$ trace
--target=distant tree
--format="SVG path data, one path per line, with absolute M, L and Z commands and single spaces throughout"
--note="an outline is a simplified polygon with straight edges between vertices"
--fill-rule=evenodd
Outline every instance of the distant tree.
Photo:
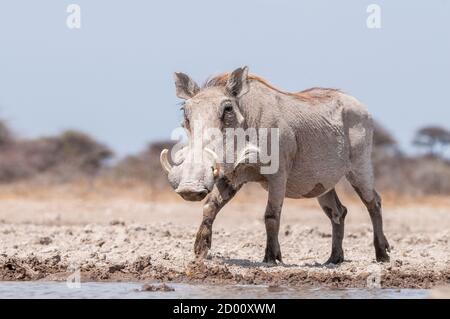
M 68 162 L 76 163 L 81 170 L 88 172 L 94 172 L 98 170 L 107 159 L 109 159 L 114 155 L 112 150 L 105 145 L 95 140 L 87 134 L 78 131 L 70 130 L 64 132 L 55 138 L 55 141 L 59 144 L 61 160 Z
M 444 149 L 450 145 L 450 131 L 444 128 L 437 126 L 429 126 L 419 129 L 416 133 L 416 135 L 413 141 L 413 144 L 418 147 L 425 148 L 428 154 L 432 156 L 439 156 L 443 154 Z
M 66 131 L 56 136 L 43 137 L 24 141 L 19 145 L 19 151 L 23 152 L 28 164 L 35 169 L 36 173 L 43 173 L 48 172 L 58 174 L 65 173 L 63 174 L 80 173 L 90 175 L 94 175 L 102 168 L 104 163 L 113 156 L 113 152 L 105 145 L 86 134 L 78 131 Z
M 381 124 L 376 121 L 374 121 L 374 129 L 373 140 L 373 144 L 375 148 L 396 148 L 397 146 L 397 142 L 390 132 L 387 131 Z
M 96 176 L 104 166 L 105 162 L 113 156 L 113 152 L 105 145 L 86 134 L 78 131 L 67 131 L 55 136 L 42 137 L 34 139 L 23 139 L 17 140 L 13 138 L 5 126 L 0 122 L 0 183 L 5 182 L 10 182 L 33 178 L 40 175 L 53 178 L 60 181 L 75 178 L 87 176 Z
M 13 141 L 13 135 L 7 124 L 4 121 L 0 120 L 0 147 L 4 147 L 10 145 Z
M 375 176 L 380 177 L 378 176 L 386 175 L 386 171 L 390 171 L 392 166 L 389 164 L 397 161 L 395 160 L 402 156 L 397 142 L 390 132 L 386 129 L 378 122 L 374 121 L 373 143 L 372 160 L 374 168 L 374 172 Z
M 113 176 L 123 179 L 133 179 L 143 181 L 152 185 L 156 189 L 163 189 L 168 187 L 167 175 L 162 168 L 160 162 L 160 154 L 163 149 L 171 149 L 175 145 L 175 141 L 160 141 L 151 143 L 141 152 L 137 154 L 127 156 L 116 164 L 112 169 Z

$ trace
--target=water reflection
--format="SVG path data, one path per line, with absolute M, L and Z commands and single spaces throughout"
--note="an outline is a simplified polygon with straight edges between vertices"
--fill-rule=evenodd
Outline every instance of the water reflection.
M 140 291 L 144 283 L 90 282 L 81 283 L 80 288 L 69 288 L 65 282 L 0 282 L 0 298 L 140 298 L 230 298 L 234 299 L 245 298 L 364 298 L 426 298 L 430 291 L 419 289 L 340 289 L 318 288 L 298 288 L 273 286 L 231 285 L 216 286 L 212 285 L 200 285 L 169 283 L 170 287 L 174 288 L 174 291 Z

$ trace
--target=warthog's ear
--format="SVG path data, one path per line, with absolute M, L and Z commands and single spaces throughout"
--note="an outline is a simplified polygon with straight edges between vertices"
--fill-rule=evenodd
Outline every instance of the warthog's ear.
M 249 88 L 248 79 L 248 68 L 246 65 L 245 67 L 239 68 L 233 71 L 230 75 L 228 79 L 226 84 L 226 88 L 229 94 L 236 97 L 240 97 L 246 93 L 247 93 Z
M 199 89 L 200 90 L 198 85 L 187 75 L 183 73 L 179 72 L 175 72 L 174 74 L 174 78 L 176 89 L 176 96 L 182 99 L 187 99 L 191 98 L 198 93 Z

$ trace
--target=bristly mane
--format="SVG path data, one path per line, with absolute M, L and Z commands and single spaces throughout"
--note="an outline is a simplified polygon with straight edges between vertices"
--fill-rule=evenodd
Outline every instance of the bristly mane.
M 305 101 L 309 101 L 329 99 L 333 97 L 335 92 L 342 92 L 338 89 L 313 87 L 299 92 L 286 92 L 276 88 L 269 83 L 264 79 L 256 75 L 250 74 L 249 73 L 248 78 L 251 81 L 256 81 L 279 93 L 297 98 Z M 214 87 L 220 87 L 225 86 L 229 77 L 230 73 L 224 73 L 213 77 L 209 79 L 204 83 L 203 88 Z

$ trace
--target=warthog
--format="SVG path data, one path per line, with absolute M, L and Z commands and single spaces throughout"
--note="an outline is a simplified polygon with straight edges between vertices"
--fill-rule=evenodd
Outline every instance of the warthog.
M 179 158 L 178 164 L 171 164 L 168 159 L 168 150 L 161 152 L 161 164 L 168 173 L 168 178 L 174 190 L 186 200 L 194 201 L 201 200 L 208 195 L 203 210 L 203 219 L 196 237 L 194 251 L 197 256 L 204 257 L 211 247 L 213 223 L 218 212 L 239 190 L 246 182 L 259 182 L 268 192 L 268 199 L 264 217 L 267 238 L 264 261 L 270 263 L 283 262 L 278 238 L 281 212 L 284 198 L 316 198 L 325 213 L 330 219 L 332 227 L 332 250 L 327 263 L 339 264 L 345 259 L 342 244 L 344 233 L 344 222 L 347 212 L 336 194 L 335 186 L 342 177 L 346 177 L 367 208 L 373 225 L 373 239 L 377 261 L 389 261 L 389 244 L 383 232 L 381 208 L 381 199 L 374 187 L 373 169 L 371 159 L 373 128 L 372 118 L 364 106 L 353 97 L 335 89 L 313 88 L 297 93 L 288 93 L 277 89 L 258 76 L 248 74 L 248 67 L 243 68 L 211 78 L 201 88 L 188 76 L 182 73 L 174 73 L 177 97 L 185 100 L 182 107 L 184 114 L 183 124 L 188 136 L 188 145 L 174 155 Z M 259 162 L 250 163 L 246 158 L 255 147 L 233 148 L 236 155 L 235 162 L 229 163 L 216 153 L 213 139 L 205 134 L 201 134 L 202 147 L 200 151 L 204 154 L 201 161 L 194 161 L 194 144 L 199 138 L 193 138 L 192 125 L 195 121 L 201 130 L 214 127 L 224 134 L 227 128 L 277 128 L 279 133 L 279 145 L 271 145 L 272 150 L 278 146 L 278 171 L 263 174 Z

